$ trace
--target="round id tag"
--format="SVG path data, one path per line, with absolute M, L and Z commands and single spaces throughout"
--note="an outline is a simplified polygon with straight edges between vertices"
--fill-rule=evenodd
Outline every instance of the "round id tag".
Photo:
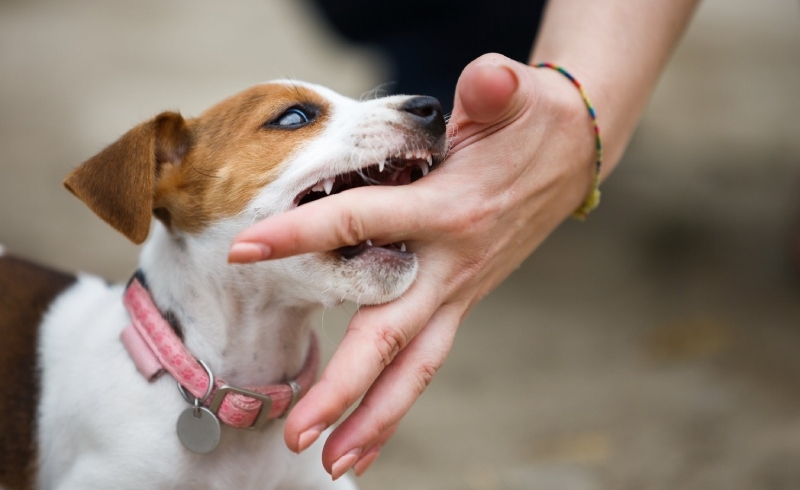
M 217 417 L 208 409 L 204 407 L 190 407 L 182 412 L 177 421 L 176 431 L 181 443 L 190 451 L 197 454 L 206 454 L 212 452 L 217 446 L 220 440 L 220 423 Z

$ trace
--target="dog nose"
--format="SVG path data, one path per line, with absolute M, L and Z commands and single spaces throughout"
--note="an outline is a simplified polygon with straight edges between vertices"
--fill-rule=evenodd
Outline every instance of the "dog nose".
M 436 98 L 428 96 L 415 96 L 404 102 L 400 108 L 401 111 L 408 113 L 411 118 L 416 121 L 425 129 L 437 135 L 445 133 L 445 123 L 440 102 Z

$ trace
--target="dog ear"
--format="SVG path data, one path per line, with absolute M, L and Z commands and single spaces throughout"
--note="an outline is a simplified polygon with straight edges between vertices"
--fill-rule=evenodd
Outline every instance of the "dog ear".
M 136 126 L 115 142 L 71 172 L 64 182 L 65 187 L 86 204 L 101 218 L 136 244 L 142 243 L 148 237 L 153 209 L 153 199 L 156 181 L 162 164 L 167 163 L 179 164 L 191 145 L 191 135 L 188 127 L 180 113 L 164 112 L 151 120 Z

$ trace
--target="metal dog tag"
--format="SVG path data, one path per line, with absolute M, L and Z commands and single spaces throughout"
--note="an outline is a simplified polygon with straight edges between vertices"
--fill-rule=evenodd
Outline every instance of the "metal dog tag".
M 214 450 L 217 446 L 220 440 L 220 422 L 213 412 L 204 407 L 190 407 L 183 411 L 179 417 L 177 423 L 177 434 L 182 444 L 189 450 L 197 454 L 207 454 Z

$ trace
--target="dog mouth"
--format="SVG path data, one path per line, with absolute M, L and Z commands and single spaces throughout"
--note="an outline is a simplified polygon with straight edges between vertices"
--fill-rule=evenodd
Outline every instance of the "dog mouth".
M 410 184 L 425 176 L 441 162 L 442 157 L 438 154 L 426 149 L 418 149 L 391 156 L 378 163 L 372 164 L 357 170 L 341 174 L 323 179 L 299 194 L 295 200 L 295 205 L 300 206 L 351 189 L 368 186 L 397 186 Z M 412 255 L 407 250 L 405 243 L 374 243 L 369 239 L 356 245 L 343 247 L 335 250 L 343 259 L 352 259 L 370 251 L 381 251 L 396 255 Z

